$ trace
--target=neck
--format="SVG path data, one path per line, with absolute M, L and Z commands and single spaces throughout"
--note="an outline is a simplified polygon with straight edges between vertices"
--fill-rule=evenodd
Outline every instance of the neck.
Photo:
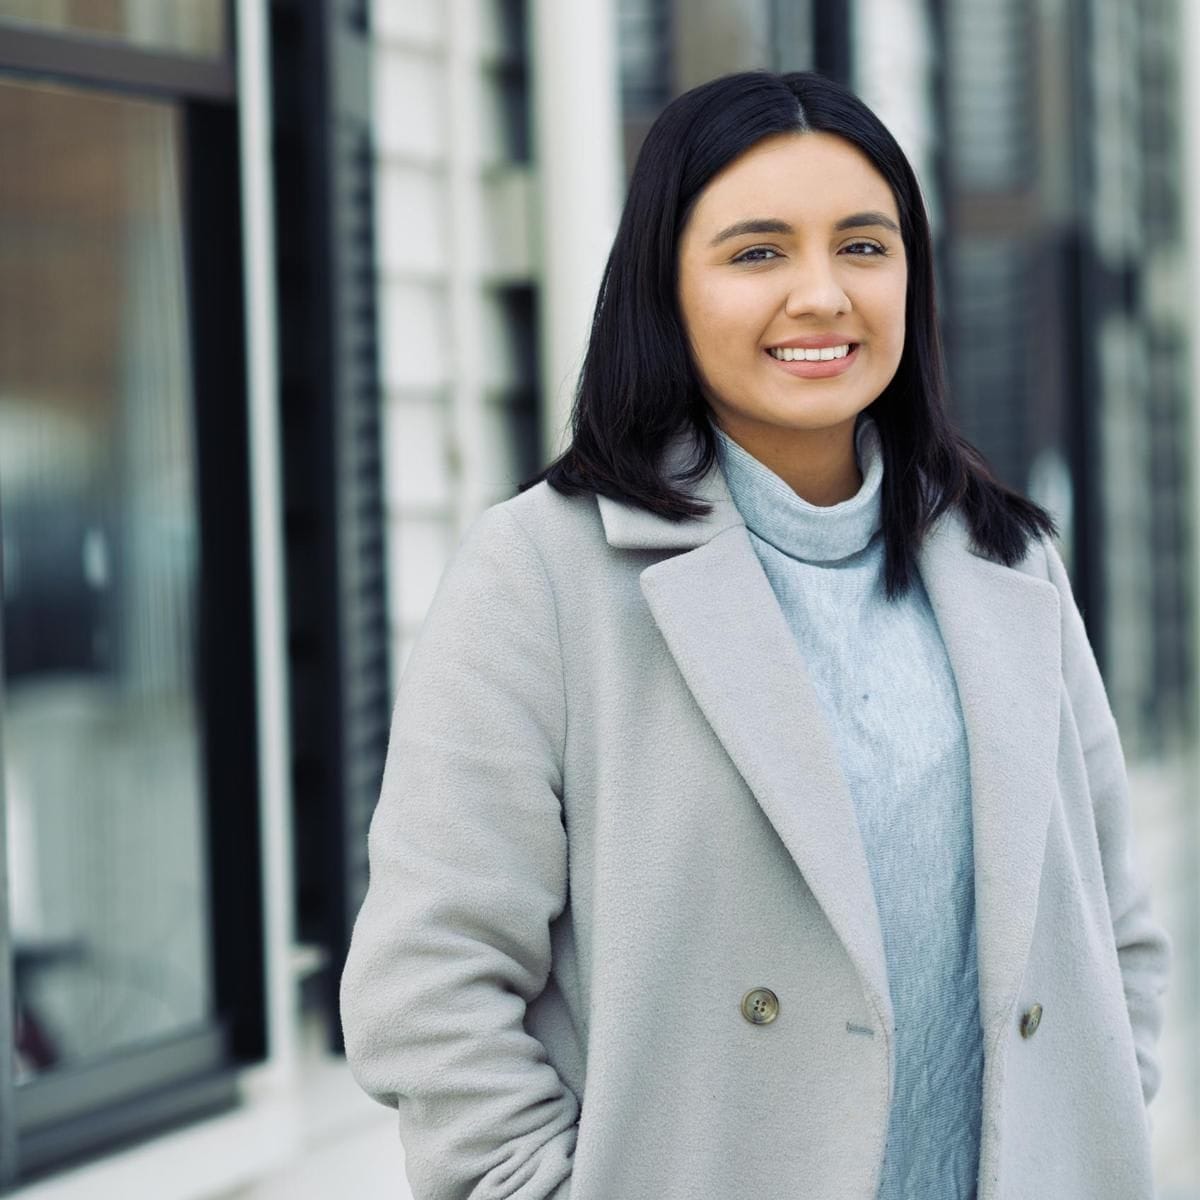
M 745 428 L 731 425 L 721 418 L 718 423 L 727 436 L 785 481 L 800 498 L 815 506 L 830 507 L 856 496 L 864 479 L 857 463 L 854 440 L 855 425 L 853 420 L 830 429 L 804 430 Z

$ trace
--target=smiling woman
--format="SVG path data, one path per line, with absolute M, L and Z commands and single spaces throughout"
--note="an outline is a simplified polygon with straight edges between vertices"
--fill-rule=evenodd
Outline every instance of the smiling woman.
M 928 224 L 914 174 L 891 135 L 855 96 L 819 75 L 754 72 L 715 79 L 671 103 L 646 136 L 599 294 L 567 452 L 517 495 L 485 511 L 463 540 L 438 590 L 400 684 L 379 805 L 370 829 L 370 886 L 355 928 L 340 994 L 348 1060 L 366 1091 L 396 1108 L 416 1200 L 718 1200 L 796 1195 L 864 1200 L 1152 1200 L 1147 1106 L 1159 1089 L 1158 1040 L 1170 947 L 1136 867 L 1121 742 L 1046 511 L 1000 483 L 945 415 Z
M 853 435 L 858 415 L 877 399 L 896 373 L 904 346 L 907 268 L 897 206 L 886 180 L 853 144 L 827 132 L 782 133 L 757 142 L 711 180 L 686 220 L 679 246 L 679 309 L 705 398 L 720 428 L 812 503 L 829 506 L 855 494 L 862 481 L 854 458 Z M 776 216 L 741 216 L 762 210 L 768 203 Z
M 930 232 L 918 181 L 892 134 L 852 92 L 818 74 L 755 71 L 726 76 L 687 92 L 664 110 L 643 141 L 601 286 L 572 416 L 572 440 L 566 451 L 522 487 L 545 481 L 562 493 L 603 495 L 675 521 L 705 512 L 691 486 L 714 466 L 722 433 L 753 454 L 801 497 L 826 507 L 852 495 L 861 478 L 853 450 L 853 431 L 867 418 L 877 426 L 887 470 L 883 516 L 886 592 L 898 597 L 911 585 L 922 537 L 947 510 L 958 507 L 978 547 L 1007 567 L 1021 560 L 1033 538 L 1056 532 L 1048 511 L 1002 481 L 947 416 Z M 689 433 L 677 472 L 665 471 L 667 445 Z

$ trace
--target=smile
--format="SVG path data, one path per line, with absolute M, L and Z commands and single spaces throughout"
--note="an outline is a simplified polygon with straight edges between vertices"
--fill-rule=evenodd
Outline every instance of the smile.
M 847 371 L 857 360 L 860 344 L 850 343 L 839 346 L 808 350 L 797 348 L 779 348 L 763 351 L 778 368 L 796 377 L 818 379 L 839 375 Z
M 781 361 L 827 361 L 844 357 L 848 355 L 851 348 L 851 343 L 841 345 L 812 349 L 785 347 L 769 348 L 768 353 Z

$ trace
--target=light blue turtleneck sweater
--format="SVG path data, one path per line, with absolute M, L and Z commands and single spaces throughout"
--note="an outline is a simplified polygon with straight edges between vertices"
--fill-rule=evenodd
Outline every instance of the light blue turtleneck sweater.
M 884 542 L 880 519 L 883 461 L 874 420 L 863 413 L 855 433 L 855 451 L 863 480 L 855 496 L 829 507 L 815 506 L 718 428 L 718 459 L 736 505 L 823 703 L 856 811 L 880 914 L 895 1020 L 894 1092 L 879 1200 L 970 1200 L 976 1195 L 983 1058 L 978 996 L 969 755 L 954 676 L 920 575 L 907 597 L 889 603 L 884 592 Z

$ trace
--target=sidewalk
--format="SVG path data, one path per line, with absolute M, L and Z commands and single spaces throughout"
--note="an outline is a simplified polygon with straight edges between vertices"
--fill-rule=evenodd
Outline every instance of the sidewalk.
M 212 1200 L 335 1200 L 340 1197 L 351 1197 L 355 1200 L 412 1200 L 403 1171 L 403 1154 L 392 1115 L 360 1092 L 343 1061 L 332 1059 L 316 1067 L 306 1082 L 303 1103 L 306 1111 L 305 1136 L 303 1151 L 284 1168 L 247 1187 L 224 1193 Z
M 295 1154 L 285 1164 L 251 1184 L 213 1196 L 211 1200 L 334 1200 L 346 1196 L 357 1200 L 412 1200 L 403 1169 L 403 1150 L 399 1140 L 394 1113 L 371 1100 L 356 1084 L 343 1057 L 331 1055 L 323 1048 L 324 1029 L 316 1023 L 306 1031 L 301 1084 L 297 1100 L 300 1143 Z

